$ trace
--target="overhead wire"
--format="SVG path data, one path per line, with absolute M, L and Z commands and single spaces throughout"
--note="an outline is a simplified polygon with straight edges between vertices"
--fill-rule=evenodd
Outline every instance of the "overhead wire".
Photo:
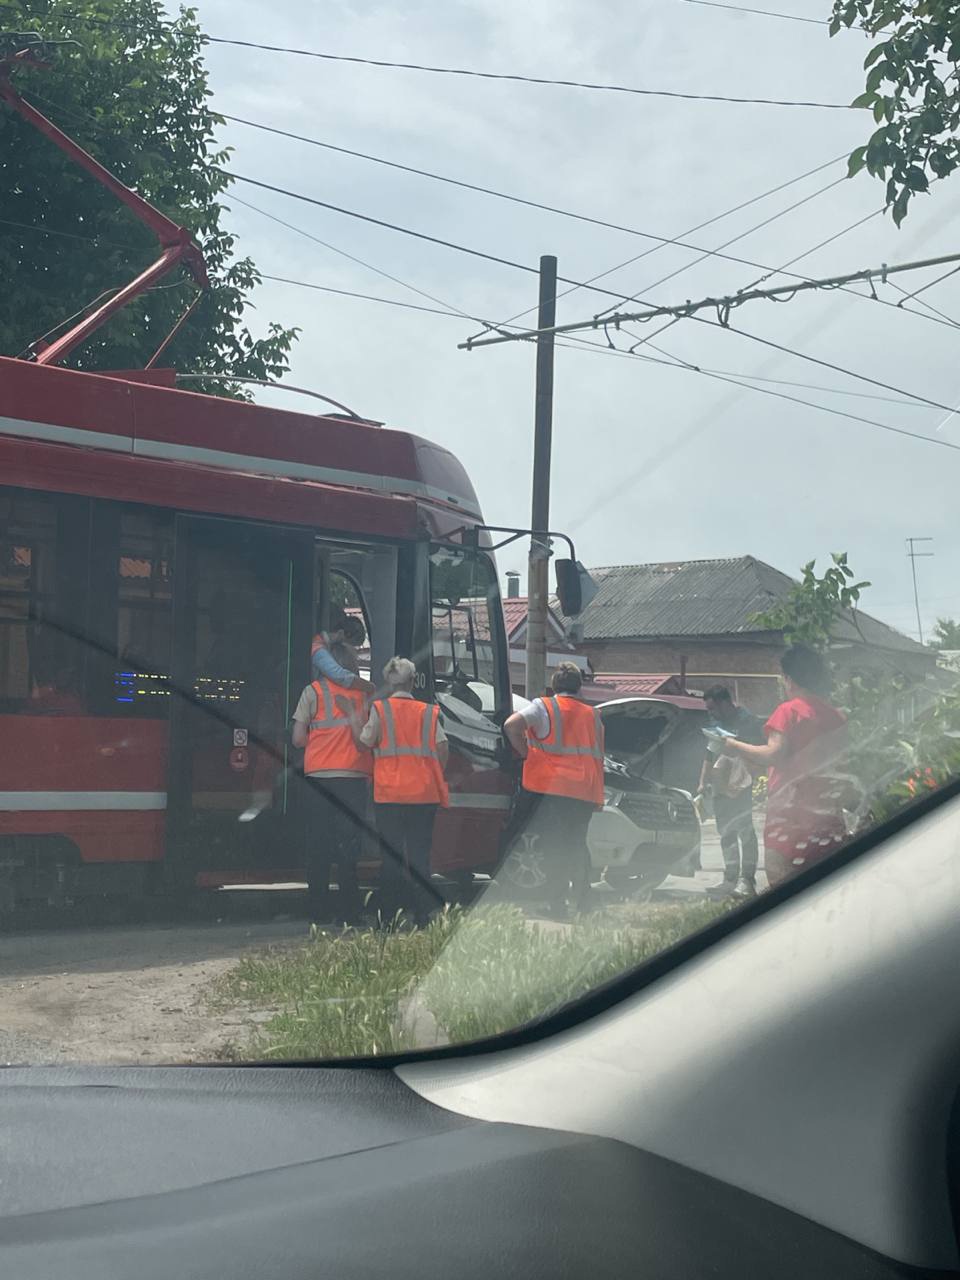
M 918 298 L 921 294 L 950 277 L 960 272 L 960 266 L 952 268 L 946 272 L 912 292 L 905 295 L 904 301 L 907 301 Z
M 229 171 L 224 169 L 225 174 L 235 180 L 374 225 L 429 243 L 529 274 L 538 275 L 538 269 L 530 264 L 519 263 L 501 256 L 467 246 L 366 214 L 327 202 L 311 196 Z M 573 284 L 610 297 L 621 298 L 620 294 L 611 290 L 562 277 L 557 277 L 565 283 Z
M 818 357 L 798 351 L 757 334 L 728 325 L 721 325 L 715 321 L 703 320 L 711 327 L 733 333 L 770 348 L 877 387 L 951 413 L 955 407 L 917 393 L 913 393 L 879 379 L 849 369 Z
M 457 312 L 331 286 L 263 272 L 259 274 L 262 280 L 335 295 L 453 319 L 462 318 Z M 894 397 L 792 380 L 773 378 L 736 371 L 701 367 L 699 371 L 761 382 L 886 403 L 922 411 L 932 407 L 912 399 Z M 644 344 L 665 356 L 667 360 L 657 360 L 647 356 L 651 363 L 689 363 L 649 343 Z M 600 349 L 605 348 L 600 344 L 578 339 L 578 344 Z M 559 342 L 569 346 L 574 341 L 570 338 Z
M 830 189 L 845 179 L 829 184 L 714 249 L 707 249 L 686 241 L 685 237 L 824 170 L 846 157 L 846 152 L 783 182 L 699 223 L 677 237 L 663 237 L 651 232 L 594 217 L 381 157 L 241 117 L 224 114 L 226 120 L 297 141 L 482 194 L 639 237 L 656 240 L 657 244 L 642 253 L 557 292 L 556 299 L 565 297 L 668 246 L 682 247 L 702 256 L 646 288 L 652 288 L 711 256 L 759 268 L 765 274 L 757 279 L 764 280 L 776 274 L 785 274 L 807 282 L 810 277 L 787 271 L 789 266 L 884 211 L 878 209 L 777 268 L 772 268 L 745 258 L 723 252 L 725 248 Z M 488 322 L 491 328 L 510 328 L 514 321 L 537 310 L 533 305 L 495 324 Z M 926 319 L 933 318 L 878 297 L 882 305 L 895 306 Z M 639 300 L 640 296 L 615 295 L 625 301 Z M 940 323 L 954 325 L 948 317 L 940 317 Z M 677 322 L 671 320 L 659 333 Z M 847 290 L 859 297 L 867 296 Z
M 671 367 L 679 368 L 763 394 L 795 403 L 877 428 L 884 431 L 928 444 L 960 451 L 960 445 L 941 438 L 929 436 L 858 415 L 830 406 L 824 405 L 769 388 L 752 385 L 735 377 L 709 371 L 683 360 L 677 360 Z M 590 344 L 598 354 L 618 355 L 630 359 L 637 358 L 634 354 L 617 348 L 611 349 L 599 344 Z M 669 365 L 669 360 L 661 363 Z
M 607 92 L 630 95 L 746 105 L 797 107 L 848 111 L 857 110 L 848 103 L 834 103 L 811 100 L 792 100 L 653 89 L 560 78 L 400 61 L 331 53 L 327 51 L 212 35 L 201 33 L 204 41 L 208 43 L 304 57 L 339 63 L 450 76 Z M 31 16 L 38 20 L 59 19 L 129 30 L 140 30 L 138 24 L 120 22 L 77 13 L 66 12 L 41 14 L 34 12 Z
M 658 241 L 657 248 L 675 246 L 708 256 L 716 256 L 740 264 L 767 270 L 764 264 L 685 242 L 682 236 L 689 234 L 819 172 L 846 158 L 844 153 L 699 224 L 691 231 L 676 237 L 665 236 L 541 202 L 346 147 L 263 123 L 221 112 L 225 120 L 306 144 L 470 191 L 636 237 Z M 618 270 L 618 266 L 610 268 L 586 283 Z M 631 259 L 626 265 L 639 259 Z
M 475 321 L 475 317 L 445 300 L 418 287 L 334 245 L 311 232 L 278 216 L 231 193 L 227 198 L 300 235 L 368 270 L 444 308 L 446 313 Z
M 47 227 L 43 224 L 37 225 L 24 223 L 0 217 L 0 225 L 8 226 L 36 234 L 52 237 L 59 237 L 119 248 L 134 252 L 140 252 L 140 247 L 111 240 L 99 235 L 86 236 L 82 234 Z
M 839 156 L 742 202 L 699 223 L 688 231 L 681 233 L 683 237 L 693 234 L 797 183 L 824 170 L 845 157 Z M 679 237 L 673 241 L 666 241 L 588 278 L 584 283 L 589 285 L 631 265 L 659 251 L 671 243 L 691 249 L 706 256 L 714 255 L 725 259 L 736 260 L 732 255 L 728 255 L 720 250 L 703 250 L 682 242 Z M 513 315 L 502 323 L 505 327 L 516 320 L 537 310 L 535 305 Z M 576 291 L 576 286 L 560 291 L 556 296 L 557 300 Z
M 722 250 L 762 229 L 836 187 L 846 181 L 847 177 L 843 176 L 798 199 L 794 203 L 734 236 L 718 248 Z M 646 287 L 644 291 L 656 288 L 702 262 L 718 251 L 705 251 L 700 257 L 672 271 Z M 608 307 L 598 315 L 610 314 L 616 307 Z M 627 302 L 640 300 L 637 295 L 625 298 Z
M 690 4 L 742 13 L 822 26 L 829 26 L 829 20 L 780 12 L 728 3 L 722 3 L 717 0 L 682 0 L 683 3 Z M 858 28 L 860 24 L 855 24 Z
M 328 61 L 390 69 L 424 72 L 433 74 L 608 92 L 649 97 L 660 97 L 685 100 L 750 105 L 815 108 L 847 111 L 857 109 L 846 103 L 831 103 L 818 101 L 736 96 L 643 88 L 629 86 L 500 72 L 371 58 L 215 36 L 205 36 L 210 43 L 234 46 L 320 59 Z

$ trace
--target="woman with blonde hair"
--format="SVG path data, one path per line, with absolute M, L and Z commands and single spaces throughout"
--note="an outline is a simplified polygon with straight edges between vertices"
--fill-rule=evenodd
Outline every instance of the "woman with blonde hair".
M 449 802 L 444 770 L 449 755 L 446 736 L 440 723 L 439 706 L 414 699 L 413 692 L 417 671 L 409 658 L 394 656 L 382 670 L 388 696 L 374 699 L 366 724 L 356 732 L 359 745 L 373 750 L 373 794 L 382 855 L 381 878 L 384 913 L 390 915 L 402 908 L 420 925 L 444 899 L 430 884 L 430 853 L 437 810 Z

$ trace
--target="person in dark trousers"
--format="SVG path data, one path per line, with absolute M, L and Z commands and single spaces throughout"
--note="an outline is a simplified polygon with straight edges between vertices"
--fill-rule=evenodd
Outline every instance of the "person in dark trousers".
M 580 698 L 582 675 L 574 663 L 564 662 L 552 676 L 552 693 L 534 700 L 529 706 L 507 718 L 503 732 L 516 753 L 524 760 L 521 803 L 527 824 L 535 830 L 548 861 L 548 893 L 553 914 L 566 915 L 569 894 L 577 907 L 585 900 L 589 887 L 590 856 L 586 837 L 591 817 L 604 803 L 603 762 L 604 735 L 599 713 Z
M 344 687 L 320 675 L 304 688 L 293 716 L 292 744 L 305 750 L 304 773 L 311 790 L 312 802 L 309 813 L 305 859 L 312 921 L 317 922 L 355 923 L 362 908 L 357 872 L 373 762 L 370 751 L 356 742 L 352 727 L 353 718 L 362 718 L 367 701 L 361 689 Z M 347 644 L 332 646 L 333 660 L 356 672 L 356 655 Z M 331 867 L 337 865 L 338 894 L 335 901 L 330 891 Z
M 439 707 L 413 698 L 416 667 L 410 659 L 394 656 L 382 670 L 389 696 L 374 700 L 365 725 L 353 720 L 354 733 L 359 746 L 373 751 L 374 803 L 382 853 L 381 874 L 381 913 L 388 919 L 400 911 L 419 926 L 427 924 L 432 913 L 444 902 L 441 894 L 430 884 L 430 855 L 437 810 L 448 803 L 448 791 L 443 771 L 448 759 L 448 743 L 439 719 Z
M 724 876 L 719 893 L 748 897 L 755 895 L 759 845 L 753 822 L 753 778 L 746 765 L 728 755 L 713 754 L 708 749 L 701 772 L 700 792 L 710 786 L 724 863 Z M 727 687 L 717 684 L 703 694 L 707 710 L 714 724 L 735 734 L 739 741 L 760 744 L 764 742 L 763 724 L 760 718 L 738 705 Z

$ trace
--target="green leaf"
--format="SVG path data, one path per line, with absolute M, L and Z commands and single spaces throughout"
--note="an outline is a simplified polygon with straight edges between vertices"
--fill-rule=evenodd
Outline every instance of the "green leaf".
M 860 109 L 866 109 L 872 106 L 876 98 L 875 92 L 863 92 L 850 103 L 851 108 Z
M 848 160 L 848 166 L 847 177 L 849 178 L 854 176 L 863 169 L 866 162 L 866 156 L 867 150 L 866 146 L 861 146 L 853 151 Z
M 868 54 L 863 64 L 865 70 L 868 68 L 880 57 L 886 52 L 886 44 L 882 43 L 875 46 Z
M 878 62 L 870 71 L 866 79 L 865 88 L 868 93 L 875 92 L 888 73 L 888 65 L 886 62 Z

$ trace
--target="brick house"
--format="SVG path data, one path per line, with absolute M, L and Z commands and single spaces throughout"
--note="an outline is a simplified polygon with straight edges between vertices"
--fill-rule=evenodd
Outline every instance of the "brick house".
M 751 617 L 772 607 L 790 591 L 796 580 L 750 555 L 737 558 L 613 566 L 590 570 L 599 587 L 596 595 L 580 617 L 568 624 L 568 634 L 597 673 L 674 673 L 692 693 L 712 683 L 725 683 L 743 705 L 765 714 L 778 702 L 779 657 L 784 647 L 781 632 L 759 630 Z M 837 623 L 830 658 L 840 670 L 878 673 L 901 672 L 918 686 L 936 678 L 936 653 L 862 611 Z

